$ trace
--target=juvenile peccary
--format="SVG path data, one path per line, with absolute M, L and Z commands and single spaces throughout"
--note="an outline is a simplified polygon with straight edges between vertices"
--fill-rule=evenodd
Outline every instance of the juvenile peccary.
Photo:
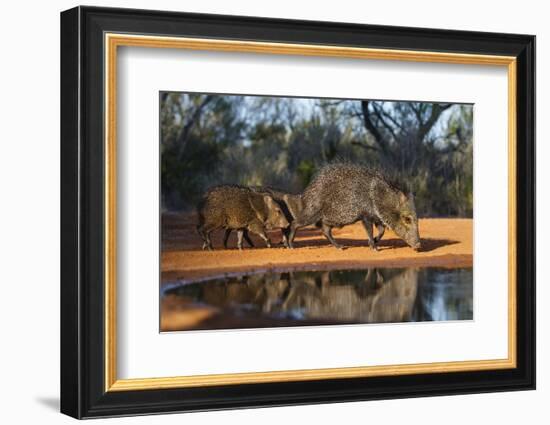
M 203 240 L 203 249 L 213 250 L 209 234 L 216 229 L 237 230 L 238 240 L 238 248 L 242 249 L 243 236 L 252 247 L 252 242 L 248 236 L 247 231 L 258 234 L 270 248 L 271 242 L 265 233 L 265 229 L 284 228 L 290 226 L 280 207 L 270 195 L 257 193 L 245 187 L 233 185 L 220 185 L 212 188 L 207 191 L 198 206 L 199 222 L 197 229 Z
M 286 228 L 281 228 L 282 234 L 282 239 L 284 246 L 289 247 L 288 240 L 290 229 L 290 225 L 302 208 L 301 194 L 299 195 L 288 193 L 266 186 L 252 186 L 248 188 L 256 193 L 269 195 L 277 202 L 289 224 Z M 225 248 L 227 249 L 227 243 L 232 230 L 228 228 L 225 232 L 223 243 Z M 250 245 L 250 243 L 246 229 L 244 232 L 244 237 Z
M 345 226 L 361 220 L 367 232 L 369 243 L 373 250 L 377 250 L 377 244 L 382 235 L 378 236 L 377 240 L 373 239 L 373 223 L 378 226 L 379 233 L 383 233 L 384 226 L 390 228 L 411 247 L 418 250 L 420 246 L 420 240 L 418 230 L 418 222 L 413 195 L 406 194 L 389 181 L 380 173 L 373 169 L 358 165 L 342 163 L 326 165 L 321 169 L 307 187 L 302 196 L 303 208 L 298 217 L 292 223 L 288 240 L 292 249 L 295 235 L 298 228 L 320 221 L 324 235 L 336 248 L 343 248 L 334 239 L 332 235 L 332 228 Z

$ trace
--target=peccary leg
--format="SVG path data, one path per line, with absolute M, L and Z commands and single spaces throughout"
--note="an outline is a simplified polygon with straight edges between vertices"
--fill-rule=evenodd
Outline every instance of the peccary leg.
M 324 235 L 332 244 L 334 246 L 339 249 L 343 249 L 345 247 L 336 242 L 332 235 L 332 228 L 326 224 L 324 222 L 322 225 L 322 231 Z
M 289 249 L 293 249 L 294 248 L 293 243 L 296 233 L 298 226 L 298 225 L 297 221 L 293 221 L 291 224 L 289 233 L 287 238 L 288 240 L 288 247 Z
M 378 250 L 377 246 L 376 245 L 376 241 L 373 237 L 373 225 L 372 221 L 371 221 L 365 217 L 363 217 L 362 222 L 366 231 L 368 237 L 368 241 L 370 246 L 373 250 Z
M 206 249 L 207 249 L 210 251 L 214 250 L 213 249 L 212 242 L 211 244 L 210 233 L 213 231 L 211 230 L 207 230 L 204 232 L 205 236 L 205 244 L 203 244 L 203 250 Z
M 245 238 L 246 242 L 251 246 L 249 247 L 254 247 L 254 245 L 248 234 L 248 232 L 245 228 L 243 231 L 244 240 Z
M 203 241 L 202 250 L 205 250 L 207 246 L 207 244 L 203 226 L 204 225 L 201 224 L 197 225 L 196 229 Z
M 259 225 L 253 224 L 248 227 L 248 230 L 258 235 L 261 239 L 265 241 L 267 247 L 271 249 L 271 242 L 270 240 L 266 234 L 264 229 L 262 225 Z
M 250 247 L 254 247 L 254 245 L 248 234 L 248 231 L 245 229 L 242 230 L 241 241 L 241 245 L 242 243 L 242 239 L 244 236 L 244 240 L 248 243 Z M 226 229 L 225 231 L 223 243 L 224 244 L 224 248 L 227 249 L 227 243 L 232 230 L 233 229 Z M 243 247 L 239 248 L 242 249 L 242 248 Z
M 378 244 L 382 238 L 385 232 L 386 227 L 381 223 L 378 223 L 377 226 L 377 231 L 378 233 L 374 240 L 375 243 Z
M 288 248 L 293 249 L 294 247 L 293 243 L 294 241 L 297 229 L 305 226 L 309 223 L 299 222 L 295 220 L 291 223 L 289 231 L 288 229 L 287 231 L 288 233 L 287 237 L 288 243 Z M 317 227 L 322 227 L 320 226 L 320 222 L 319 220 L 318 225 L 316 224 Z
M 267 235 L 266 236 L 265 232 L 262 232 L 257 234 L 265 241 L 267 247 L 270 248 L 272 247 L 271 242 Z
M 226 229 L 225 232 L 223 241 L 223 245 L 226 250 L 227 248 L 227 243 L 232 230 L 230 229 Z
M 290 230 L 289 228 L 285 228 L 283 229 L 282 230 L 282 239 L 283 245 L 287 248 L 289 248 L 289 236 Z
M 199 234 L 203 240 L 202 250 L 213 250 L 212 244 L 210 238 L 210 233 L 215 229 L 205 229 L 204 225 L 200 225 L 196 227 Z
M 237 246 L 239 250 L 242 250 L 243 248 L 243 238 L 244 230 L 240 229 L 238 230 L 237 231 Z
M 270 248 L 272 247 L 271 242 L 267 235 L 266 236 L 265 232 L 262 232 L 257 234 L 265 241 L 267 247 Z

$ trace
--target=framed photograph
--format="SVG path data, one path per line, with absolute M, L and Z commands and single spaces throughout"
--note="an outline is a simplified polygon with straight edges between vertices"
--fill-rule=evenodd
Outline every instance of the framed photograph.
M 535 36 L 87 7 L 78 7 L 61 13 L 61 249 L 61 412 L 79 418 L 535 389 Z

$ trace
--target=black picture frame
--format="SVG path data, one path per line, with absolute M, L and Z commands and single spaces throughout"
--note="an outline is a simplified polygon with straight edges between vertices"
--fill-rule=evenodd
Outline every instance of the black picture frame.
M 61 13 L 61 413 L 80 418 L 320 403 L 535 389 L 535 36 L 528 35 L 489 33 L 244 17 L 123 9 L 77 7 Z M 512 369 L 286 382 L 113 392 L 105 391 L 104 286 L 104 205 L 105 171 L 103 138 L 104 134 L 104 32 L 130 33 L 304 44 L 512 56 L 517 58 L 517 336 L 517 367 Z

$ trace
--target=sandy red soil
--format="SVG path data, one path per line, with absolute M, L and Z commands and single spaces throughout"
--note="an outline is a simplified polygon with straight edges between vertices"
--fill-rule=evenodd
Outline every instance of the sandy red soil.
M 251 235 L 256 248 L 247 248 L 242 251 L 236 250 L 236 234 L 232 234 L 229 240 L 229 249 L 225 250 L 222 245 L 223 230 L 216 232 L 213 236 L 214 251 L 205 251 L 201 249 L 202 241 L 196 231 L 196 217 L 192 214 L 185 215 L 166 213 L 162 219 L 162 251 L 161 256 L 162 282 L 168 282 L 179 279 L 221 275 L 228 273 L 283 269 L 307 269 L 380 267 L 436 266 L 441 267 L 472 267 L 473 219 L 421 219 L 419 223 L 422 247 L 419 253 L 410 248 L 390 230 L 386 231 L 377 253 L 368 247 L 364 228 L 360 223 L 333 230 L 334 237 L 347 248 L 339 250 L 330 245 L 318 229 L 310 227 L 298 230 L 294 250 L 285 249 L 282 245 L 267 249 L 260 239 Z M 281 241 L 281 231 L 273 231 L 268 234 L 275 244 Z

